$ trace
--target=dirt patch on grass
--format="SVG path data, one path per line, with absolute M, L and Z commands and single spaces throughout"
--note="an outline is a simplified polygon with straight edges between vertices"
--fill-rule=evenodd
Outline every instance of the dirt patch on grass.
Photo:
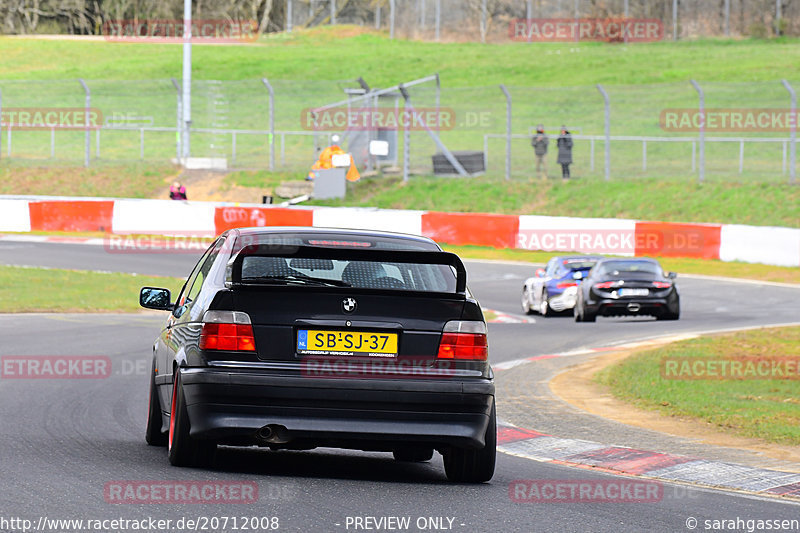
M 249 203 L 262 203 L 262 195 L 271 195 L 273 192 L 271 188 L 258 188 L 244 187 L 226 182 L 227 173 L 223 172 L 201 171 L 185 171 L 175 178 L 186 187 L 188 198 L 193 201 L 219 201 Z M 158 191 L 158 198 L 168 198 L 171 182 Z
M 732 435 L 719 430 L 713 425 L 686 417 L 668 416 L 655 412 L 634 407 L 614 397 L 608 388 L 597 383 L 592 379 L 596 373 L 638 352 L 640 350 L 625 350 L 606 353 L 586 362 L 570 368 L 558 375 L 550 381 L 549 386 L 553 393 L 565 401 L 578 408 L 598 416 L 625 424 L 680 437 L 696 440 L 711 445 L 748 450 L 775 459 L 797 463 L 797 468 L 791 470 L 800 473 L 800 447 L 767 443 L 758 439 Z
M 322 38 L 334 40 L 335 39 L 351 38 L 366 34 L 374 34 L 378 36 L 379 32 L 363 26 L 342 24 L 333 26 L 325 25 L 307 29 L 300 29 L 300 32 L 310 37 Z

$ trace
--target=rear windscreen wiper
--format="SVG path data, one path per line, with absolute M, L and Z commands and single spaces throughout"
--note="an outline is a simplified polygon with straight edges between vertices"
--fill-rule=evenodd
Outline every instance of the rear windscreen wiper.
M 342 287 L 348 287 L 352 286 L 351 284 L 340 280 L 303 276 L 288 275 L 282 275 L 278 276 L 264 276 L 242 277 L 242 283 L 277 284 L 292 284 L 315 285 Z

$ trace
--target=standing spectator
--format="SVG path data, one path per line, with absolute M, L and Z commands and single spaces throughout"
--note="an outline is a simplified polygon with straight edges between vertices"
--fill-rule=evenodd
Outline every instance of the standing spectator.
M 531 144 L 534 149 L 536 160 L 536 174 L 543 179 L 547 178 L 546 156 L 548 148 L 549 140 L 548 136 L 544 132 L 542 123 L 537 126 L 537 134 L 531 139 Z
M 573 143 L 570 132 L 562 124 L 561 133 L 557 140 L 558 152 L 557 162 L 562 166 L 562 178 L 566 180 L 570 178 L 569 166 L 572 162 L 572 151 Z
M 187 200 L 187 196 L 186 189 L 179 181 L 175 181 L 170 188 L 170 199 L 175 200 Z

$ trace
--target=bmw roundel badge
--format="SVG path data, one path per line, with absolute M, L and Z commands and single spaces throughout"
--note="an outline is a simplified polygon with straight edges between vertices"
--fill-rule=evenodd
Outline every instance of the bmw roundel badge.
M 350 313 L 354 312 L 357 308 L 357 301 L 353 298 L 349 297 L 342 300 L 342 308 L 345 313 Z

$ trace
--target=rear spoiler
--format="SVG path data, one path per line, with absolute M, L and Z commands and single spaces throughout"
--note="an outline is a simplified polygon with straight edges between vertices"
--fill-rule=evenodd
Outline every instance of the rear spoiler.
M 456 272 L 456 293 L 464 294 L 466 290 L 466 270 L 460 258 L 455 254 L 449 252 L 431 251 L 384 250 L 318 247 L 314 246 L 276 245 L 247 245 L 229 261 L 225 280 L 233 285 L 242 284 L 242 265 L 245 257 L 249 256 L 295 258 L 306 258 L 340 260 L 441 265 L 452 266 Z

